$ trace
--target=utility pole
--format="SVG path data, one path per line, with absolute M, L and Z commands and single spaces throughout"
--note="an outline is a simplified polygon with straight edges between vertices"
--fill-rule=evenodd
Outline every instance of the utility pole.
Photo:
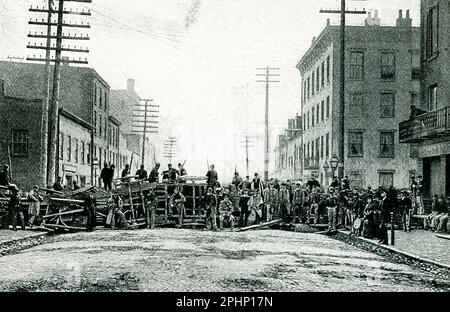
M 266 89 L 265 112 L 265 130 L 264 153 L 264 180 L 267 184 L 269 177 L 269 121 L 269 84 L 274 83 L 281 82 L 279 81 L 269 80 L 269 77 L 280 76 L 279 74 L 274 74 L 269 71 L 276 71 L 280 68 L 273 68 L 267 67 L 265 68 L 257 68 L 257 70 L 263 70 L 266 72 L 263 74 L 256 74 L 256 76 L 265 76 L 266 80 L 257 80 L 257 82 L 264 82 L 266 85 Z
M 148 104 L 154 101 L 151 99 L 141 99 L 141 102 L 137 105 L 133 111 L 132 127 L 132 131 L 135 132 L 142 133 L 143 138 L 141 160 L 141 165 L 145 165 L 145 159 L 146 137 L 146 133 L 157 133 L 157 130 L 148 131 L 148 129 L 158 129 L 158 126 L 153 126 L 158 123 L 158 121 L 159 115 L 149 115 L 159 113 L 159 111 L 152 108 L 159 108 L 159 105 L 154 105 Z M 154 125 L 148 125 L 152 123 Z
M 345 38 L 346 14 L 366 14 L 366 9 L 361 10 L 347 11 L 346 8 L 346 0 L 341 0 L 341 10 L 320 10 L 320 13 L 336 14 L 340 14 L 340 20 L 341 18 L 340 27 L 340 89 L 339 96 L 340 100 L 339 107 L 340 111 L 339 120 L 339 135 L 338 156 L 339 160 L 338 169 L 338 178 L 341 179 L 344 177 L 345 144 L 345 51 L 346 44 Z
M 174 137 L 169 137 L 164 143 L 164 156 L 165 158 L 169 158 L 171 164 L 173 158 L 176 154 L 175 150 L 177 146 L 177 139 Z
M 93 0 L 48 0 L 48 8 L 31 7 L 28 11 L 38 13 L 47 13 L 47 20 L 30 19 L 29 25 L 47 26 L 47 35 L 29 32 L 28 37 L 36 39 L 46 39 L 46 46 L 28 43 L 27 48 L 34 49 L 42 49 L 46 50 L 46 54 L 45 58 L 28 56 L 26 60 L 35 61 L 45 61 L 45 75 L 46 79 L 45 90 L 46 98 L 42 105 L 42 110 L 41 129 L 42 135 L 41 140 L 40 171 L 42 175 L 44 184 L 51 185 L 54 183 L 58 170 L 57 166 L 58 156 L 58 141 L 59 133 L 58 129 L 60 84 L 60 67 L 62 59 L 62 51 L 88 53 L 88 49 L 67 46 L 67 48 L 62 45 L 62 40 L 89 40 L 89 37 L 73 35 L 65 36 L 63 32 L 63 27 L 82 28 L 90 28 L 89 23 L 85 24 L 70 23 L 66 22 L 63 18 L 65 14 L 74 14 L 87 16 L 91 15 L 90 11 L 78 11 L 68 10 L 64 8 L 64 2 L 74 2 L 91 3 Z M 83 61 L 80 57 L 79 60 L 66 60 L 67 63 L 87 64 L 87 58 Z M 57 21 L 52 23 L 52 14 L 57 14 Z M 51 30 L 52 25 L 57 27 L 56 36 Z M 59 1 L 57 10 L 53 7 L 54 1 Z M 55 63 L 53 70 L 53 79 L 51 73 L 51 62 Z M 51 57 L 51 51 L 55 50 L 55 56 L 53 60 Z M 56 39 L 56 46 L 51 44 L 52 39 Z
M 245 140 L 242 142 L 240 143 L 245 144 L 244 145 L 240 147 L 245 147 L 246 155 L 246 176 L 249 176 L 249 148 L 253 148 L 254 146 L 249 144 L 254 143 L 255 143 L 254 141 L 250 140 L 250 138 L 248 134 L 245 135 Z

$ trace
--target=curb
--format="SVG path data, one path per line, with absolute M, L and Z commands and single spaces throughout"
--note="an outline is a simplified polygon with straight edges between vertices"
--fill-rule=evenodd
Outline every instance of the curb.
M 450 270 L 450 265 L 442 263 L 432 260 L 428 259 L 405 252 L 393 247 L 384 245 L 381 245 L 371 240 L 362 237 L 352 236 L 347 232 L 338 229 L 338 233 L 345 235 L 361 242 L 370 244 L 379 248 L 381 248 L 387 250 L 391 252 L 396 253 L 420 262 L 427 263 L 444 268 Z
M 450 235 L 446 235 L 436 234 L 434 235 L 439 238 L 444 239 L 450 240 Z
M 0 242 L 0 257 L 18 251 L 26 249 L 42 244 L 42 240 L 47 237 L 49 237 L 49 233 L 46 232 L 42 232 L 31 235 Z M 21 246 L 20 247 L 20 243 L 27 243 Z

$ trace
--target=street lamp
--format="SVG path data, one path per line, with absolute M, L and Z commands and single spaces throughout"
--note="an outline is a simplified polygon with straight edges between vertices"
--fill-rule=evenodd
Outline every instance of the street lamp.
M 333 179 L 335 176 L 335 172 L 338 166 L 338 163 L 339 161 L 336 155 L 334 153 L 332 160 L 331 158 L 330 164 L 332 171 Z
M 98 159 L 96 157 L 92 163 L 92 165 L 94 169 L 94 186 L 98 185 L 97 184 L 97 168 L 99 165 Z

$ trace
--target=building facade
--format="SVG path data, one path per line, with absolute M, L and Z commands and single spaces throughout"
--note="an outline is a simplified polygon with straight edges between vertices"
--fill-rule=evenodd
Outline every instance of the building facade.
M 415 150 L 418 156 L 419 172 L 423 175 L 425 195 L 430 197 L 434 194 L 450 196 L 450 50 L 450 0 L 421 0 L 421 72 L 422 76 L 421 83 L 420 101 L 412 109 L 410 118 L 400 123 L 399 129 L 401 142 Z
M 288 120 L 288 126 L 284 132 L 278 136 L 278 141 L 275 150 L 275 170 L 273 176 L 283 181 L 290 180 L 299 180 L 302 176 L 302 139 L 301 135 L 302 123 L 301 116 L 297 115 L 296 117 Z
M 353 186 L 362 187 L 393 186 L 397 188 L 408 188 L 410 175 L 417 171 L 417 160 L 409 147 L 399 143 L 398 123 L 409 115 L 410 104 L 418 101 L 420 85 L 418 72 L 420 55 L 420 29 L 413 26 L 407 10 L 406 18 L 400 10 L 395 26 L 380 26 L 380 20 L 376 11 L 375 17 L 367 16 L 364 26 L 346 26 L 345 96 L 344 171 Z M 338 154 L 340 108 L 339 103 L 340 69 L 340 48 L 339 26 L 332 26 L 329 22 L 318 38 L 313 39 L 311 47 L 303 56 L 297 65 L 302 81 L 301 113 L 303 124 L 303 177 L 314 175 L 327 186 L 334 173 L 330 167 L 330 160 Z
M 57 175 L 63 177 L 63 183 L 71 188 L 73 180 L 77 180 L 80 186 L 101 185 L 100 177 L 100 171 L 104 164 L 112 164 L 116 165 L 115 178 L 119 177 L 121 170 L 130 159 L 134 152 L 126 147 L 126 142 L 121 130 L 121 123 L 119 119 L 124 112 L 119 111 L 113 113 L 110 108 L 110 86 L 94 69 L 85 67 L 74 67 L 66 65 L 61 65 L 60 105 L 58 143 Z M 23 120 L 34 119 L 29 125 L 33 135 L 41 133 L 41 128 L 37 128 L 35 124 L 42 119 L 42 99 L 45 99 L 45 66 L 40 64 L 10 62 L 0 61 L 0 78 L 2 82 L 3 98 L 20 103 L 19 107 L 10 110 L 10 118 Z M 34 157 L 40 154 L 40 150 L 36 153 L 27 153 L 28 160 L 18 160 L 14 164 L 18 171 L 26 173 L 29 166 L 39 168 L 40 162 Z M 0 128 L 9 135 L 12 129 L 7 123 L 3 123 Z M 33 137 L 32 143 L 27 142 L 34 147 L 40 147 L 40 141 Z M 13 141 L 19 140 L 24 137 L 20 134 L 9 139 Z M 43 185 L 43 180 L 41 176 L 42 180 L 35 184 Z M 40 102 L 33 106 L 28 103 Z

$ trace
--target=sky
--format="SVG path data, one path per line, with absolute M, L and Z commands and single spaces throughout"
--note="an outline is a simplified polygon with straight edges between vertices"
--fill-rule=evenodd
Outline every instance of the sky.
M 256 172 L 264 174 L 264 123 L 265 85 L 256 81 L 259 68 L 268 66 L 279 68 L 279 83 L 271 83 L 269 99 L 270 170 L 274 169 L 274 153 L 277 137 L 287 126 L 287 118 L 293 118 L 300 110 L 300 75 L 295 65 L 309 47 L 313 36 L 318 36 L 325 26 L 328 17 L 334 25 L 339 25 L 339 16 L 318 13 L 321 8 L 340 8 L 340 1 L 335 0 L 94 0 L 92 4 L 67 3 L 66 8 L 91 9 L 92 17 L 66 16 L 67 21 L 89 22 L 92 27 L 88 31 L 91 41 L 81 45 L 89 47 L 88 62 L 114 89 L 125 89 L 127 77 L 136 79 L 136 89 L 142 98 L 152 98 L 160 107 L 161 118 L 158 133 L 149 135 L 158 152 L 157 158 L 165 169 L 168 160 L 163 158 L 161 146 L 170 135 L 177 138 L 177 156 L 172 162 L 185 162 L 188 173 L 194 175 L 205 175 L 208 164 L 215 164 L 221 180 L 231 180 L 235 168 L 245 176 L 245 150 L 243 142 L 247 134 L 253 142 L 249 150 L 250 175 Z M 41 52 L 26 49 L 28 31 L 46 31 L 38 26 L 27 25 L 30 18 L 46 18 L 41 14 L 28 12 L 30 6 L 46 6 L 46 0 L 0 0 L 0 60 L 7 60 L 7 56 L 24 57 Z M 419 25 L 419 0 L 381 0 L 353 1 L 347 0 L 348 9 L 378 10 L 382 25 L 394 25 L 400 9 L 410 9 L 414 27 Z M 364 25 L 364 16 L 354 15 L 348 17 L 348 25 Z

